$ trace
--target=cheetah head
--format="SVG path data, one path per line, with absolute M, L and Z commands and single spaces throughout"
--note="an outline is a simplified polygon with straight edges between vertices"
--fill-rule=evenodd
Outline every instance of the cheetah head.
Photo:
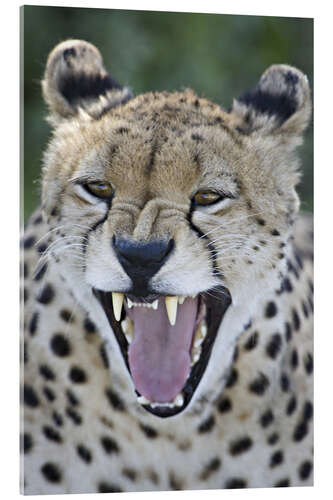
M 251 313 L 257 297 L 279 282 L 285 264 L 283 250 L 287 243 L 298 207 L 295 186 L 300 178 L 295 152 L 310 116 L 310 100 L 307 79 L 299 70 L 285 65 L 271 66 L 262 76 L 256 87 L 234 102 L 230 112 L 188 90 L 180 93 L 154 92 L 133 98 L 129 89 L 118 84 L 105 69 L 99 51 L 87 42 L 68 39 L 50 53 L 43 82 L 43 93 L 50 110 L 49 120 L 55 130 L 44 157 L 43 180 L 43 212 L 52 234 L 50 250 L 75 297 L 91 315 L 122 360 L 122 370 L 126 370 L 142 406 L 155 415 L 165 417 L 179 414 L 205 391 L 211 391 L 227 370 L 225 353 L 229 352 L 241 330 L 242 323 Z

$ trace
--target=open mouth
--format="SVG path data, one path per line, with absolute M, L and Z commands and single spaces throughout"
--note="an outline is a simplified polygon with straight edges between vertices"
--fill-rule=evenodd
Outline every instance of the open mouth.
M 119 344 L 126 365 L 131 375 L 138 397 L 138 401 L 146 410 L 159 417 L 170 417 L 183 411 L 191 400 L 207 366 L 218 329 L 225 313 L 231 302 L 231 296 L 227 289 L 222 287 L 218 290 L 204 292 L 194 296 L 168 296 L 153 294 L 143 298 L 135 297 L 129 293 L 107 292 L 95 289 L 94 293 L 102 305 Z

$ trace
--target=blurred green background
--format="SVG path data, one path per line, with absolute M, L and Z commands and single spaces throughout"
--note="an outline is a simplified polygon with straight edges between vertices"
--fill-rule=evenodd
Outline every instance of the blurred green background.
M 199 94 L 215 101 L 227 108 L 231 105 L 233 97 L 237 97 L 256 84 L 262 72 L 272 63 L 286 63 L 296 66 L 308 75 L 313 90 L 313 19 L 249 16 L 179 13 L 73 8 L 26 6 L 21 9 L 21 15 L 24 91 L 24 215 L 26 219 L 39 202 L 41 157 L 50 133 L 50 128 L 44 119 L 46 110 L 41 97 L 40 82 L 48 52 L 59 42 L 68 38 L 80 38 L 91 42 L 99 48 L 104 58 L 105 66 L 121 84 L 131 86 L 135 94 L 153 90 L 174 90 L 191 87 Z M 311 126 L 307 132 L 304 144 L 300 150 L 303 163 L 303 179 L 299 189 L 304 210 L 313 211 L 313 135 Z

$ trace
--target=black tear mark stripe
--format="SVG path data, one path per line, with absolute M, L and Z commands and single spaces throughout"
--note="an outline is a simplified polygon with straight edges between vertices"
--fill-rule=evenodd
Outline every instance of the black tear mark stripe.
M 211 255 L 212 261 L 212 266 L 214 274 L 218 275 L 222 277 L 222 274 L 218 268 L 216 257 L 217 253 L 215 248 L 207 234 L 203 233 L 193 222 L 192 220 L 194 211 L 195 211 L 195 205 L 194 200 L 191 200 L 191 203 L 189 212 L 187 215 L 187 219 L 189 223 L 191 229 L 197 233 L 199 237 L 204 239 L 209 242 L 207 244 L 207 249 Z
M 90 233 L 94 232 L 99 226 L 105 222 L 108 217 L 112 204 L 112 198 L 104 203 L 108 204 L 107 205 L 107 209 L 106 212 L 102 218 L 98 221 L 84 234 L 83 239 L 86 243 L 83 246 L 83 255 L 85 255 L 87 249 L 89 238 Z M 85 273 L 86 268 L 86 264 L 84 261 L 83 266 L 83 270 Z

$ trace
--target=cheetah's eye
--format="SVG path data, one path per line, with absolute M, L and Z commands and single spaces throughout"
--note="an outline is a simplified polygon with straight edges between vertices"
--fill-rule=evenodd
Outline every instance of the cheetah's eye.
M 204 206 L 211 205 L 219 201 L 221 201 L 226 197 L 218 193 L 211 191 L 199 191 L 194 195 L 193 200 L 196 206 Z
M 113 196 L 114 192 L 114 190 L 112 186 L 108 183 L 104 182 L 92 182 L 85 184 L 85 187 L 88 192 L 93 195 L 99 198 L 104 200 L 109 199 Z

